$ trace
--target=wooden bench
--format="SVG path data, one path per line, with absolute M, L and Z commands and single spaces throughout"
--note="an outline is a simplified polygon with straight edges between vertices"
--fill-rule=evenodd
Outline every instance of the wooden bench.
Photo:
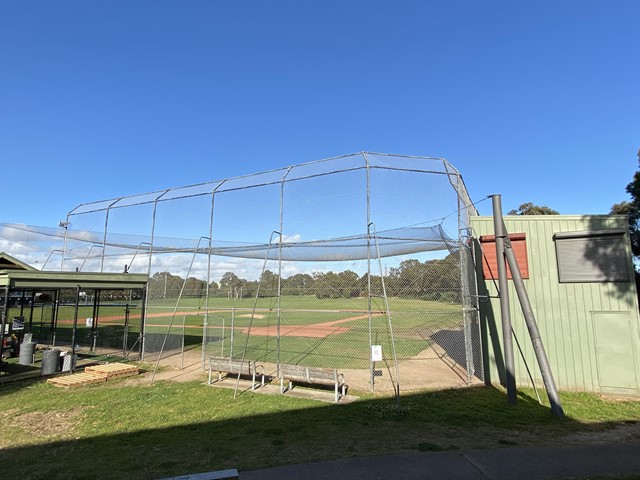
M 222 373 L 226 374 L 246 376 L 252 378 L 252 390 L 255 390 L 256 386 L 265 385 L 265 377 L 263 365 L 257 365 L 255 361 L 244 359 L 234 359 L 227 357 L 219 357 L 211 356 L 209 359 L 209 375 L 208 384 L 212 385 L 212 372 L 218 372 L 218 381 L 222 381 Z M 261 377 L 261 382 L 257 384 L 256 379 L 257 375 Z
M 298 382 L 311 385 L 316 384 L 334 386 L 334 401 L 338 402 L 341 393 L 342 398 L 346 395 L 346 386 L 343 374 L 337 372 L 337 369 L 324 368 L 285 364 L 280 364 L 279 371 L 281 394 L 293 388 L 293 382 Z M 288 390 L 284 386 L 285 378 L 289 383 Z

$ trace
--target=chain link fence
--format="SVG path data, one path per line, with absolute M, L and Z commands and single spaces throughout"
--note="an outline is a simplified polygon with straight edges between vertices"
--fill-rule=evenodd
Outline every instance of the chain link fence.
M 65 250 L 61 260 L 63 269 L 82 268 L 103 271 L 149 272 L 150 280 L 145 308 L 144 359 L 153 361 L 171 357 L 204 365 L 210 355 L 261 361 L 274 376 L 280 363 L 340 369 L 353 388 L 378 391 L 467 385 L 483 379 L 476 286 L 469 233 L 469 217 L 476 214 L 459 173 L 445 159 L 360 153 L 257 174 L 80 205 L 66 217 L 72 227 L 64 230 Z

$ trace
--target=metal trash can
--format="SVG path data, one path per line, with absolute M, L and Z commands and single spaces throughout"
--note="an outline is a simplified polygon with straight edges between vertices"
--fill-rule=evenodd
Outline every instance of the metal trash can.
M 56 349 L 43 350 L 43 354 L 41 368 L 41 375 L 50 375 L 56 373 L 58 369 L 60 354 L 60 350 Z
M 35 351 L 36 343 L 32 342 L 28 342 L 20 344 L 20 350 L 18 362 L 21 365 L 32 365 L 34 362 L 34 355 Z
M 63 372 L 67 372 L 71 371 L 72 363 L 72 357 L 74 360 L 74 369 L 77 362 L 78 357 L 77 354 L 72 356 L 71 352 L 66 352 L 62 357 L 62 370 Z

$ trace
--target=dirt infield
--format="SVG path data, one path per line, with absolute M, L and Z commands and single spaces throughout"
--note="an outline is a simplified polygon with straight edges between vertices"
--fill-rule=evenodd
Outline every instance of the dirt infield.
M 332 335 L 336 335 L 349 332 L 351 328 L 339 326 L 341 324 L 359 320 L 368 319 L 369 315 L 360 315 L 343 319 L 307 325 L 280 325 L 280 336 L 315 338 L 326 338 Z M 234 327 L 234 329 L 243 333 L 259 336 L 263 336 L 276 337 L 278 333 L 278 328 L 274 325 L 262 327 Z M 184 328 L 189 329 L 202 329 L 203 325 L 185 325 Z M 166 327 L 166 324 L 157 324 L 147 323 L 146 325 L 150 327 Z M 165 314 L 153 314 L 148 317 L 169 316 Z M 221 329 L 222 327 L 209 325 L 208 329 Z M 372 317 L 384 315 L 378 312 L 370 314 Z
M 279 331 L 281 336 L 316 338 L 325 338 L 331 335 L 335 335 L 345 333 L 351 330 L 346 327 L 337 326 L 344 323 L 370 318 L 368 315 L 361 315 L 339 320 L 308 325 L 281 325 Z M 275 325 L 265 327 L 254 327 L 249 331 L 248 327 L 241 327 L 241 333 L 262 336 L 268 336 L 275 337 L 278 331 Z M 370 316 L 378 316 L 383 315 L 380 313 L 374 313 Z

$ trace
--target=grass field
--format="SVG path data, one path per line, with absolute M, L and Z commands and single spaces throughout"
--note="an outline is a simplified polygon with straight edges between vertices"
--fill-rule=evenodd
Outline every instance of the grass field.
M 366 299 L 325 299 L 319 300 L 314 297 L 282 297 L 279 324 L 286 333 L 280 338 L 280 361 L 287 363 L 299 363 L 311 366 L 369 368 L 369 325 L 366 310 Z M 275 299 L 260 299 L 262 304 L 253 317 L 250 299 L 243 299 L 236 310 L 209 306 L 207 352 L 221 355 L 240 354 L 247 345 L 246 358 L 267 362 L 275 362 L 277 357 L 275 336 L 278 319 L 278 312 L 270 308 Z M 396 352 L 400 359 L 413 357 L 431 344 L 430 334 L 441 329 L 455 329 L 460 327 L 461 319 L 460 307 L 456 305 L 407 299 L 391 299 L 390 305 L 399 309 L 391 310 Z M 173 341 L 177 348 L 177 337 L 182 334 L 184 323 L 185 343 L 196 347 L 202 343 L 202 336 L 197 327 L 201 327 L 204 320 L 203 315 L 185 315 L 184 311 L 175 317 L 172 332 L 176 337 Z M 372 318 L 372 343 L 383 345 L 383 350 L 391 357 L 392 348 L 387 316 L 379 311 L 374 311 Z M 166 332 L 166 326 L 171 320 L 170 316 L 154 317 L 150 307 L 150 316 L 147 322 L 147 333 L 161 334 Z M 299 326 L 314 326 L 317 337 L 312 333 L 300 333 Z M 231 329 L 233 325 L 234 330 L 232 351 L 231 342 Z M 247 334 L 251 325 L 251 332 L 247 340 Z
M 115 479 L 127 478 L 148 479 L 228 468 L 251 469 L 290 463 L 411 451 L 563 444 L 612 440 L 640 441 L 640 402 L 612 402 L 587 394 L 561 393 L 568 419 L 559 420 L 551 415 L 548 408 L 537 404 L 530 391 L 521 392 L 518 405 L 509 408 L 503 391 L 487 387 L 423 393 L 403 397 L 402 409 L 398 413 L 393 399 L 364 396 L 353 404 L 335 405 L 288 397 L 245 393 L 233 401 L 233 391 L 208 387 L 198 382 L 180 383 L 159 382 L 150 387 L 147 380 L 134 384 L 125 379 L 73 390 L 61 390 L 41 382 L 0 386 L 0 417 L 4 433 L 0 438 L 0 457 L 5 478 L 43 479 L 58 478 Z
M 276 362 L 276 324 L 288 330 L 280 339 L 280 361 L 290 363 L 301 363 L 312 366 L 367 368 L 369 352 L 368 298 L 319 299 L 314 296 L 282 296 L 280 300 L 280 314 L 278 319 L 278 298 L 240 299 L 210 298 L 206 347 L 208 354 L 232 354 L 231 327 L 234 327 L 233 355 L 240 354 L 247 345 L 246 358 L 269 362 Z M 440 302 L 390 297 L 389 302 L 398 358 L 410 358 L 431 345 L 429 335 L 438 330 L 459 328 L 461 321 L 461 309 L 459 305 Z M 185 348 L 201 348 L 205 309 L 202 299 L 184 298 L 176 308 L 175 301 L 155 301 L 148 304 L 146 326 L 148 353 L 159 351 L 170 323 L 172 327 L 165 349 L 174 351 L 182 348 L 183 334 Z M 135 344 L 140 332 L 140 305 L 130 310 L 128 332 L 124 334 L 124 304 L 111 305 L 105 302 L 100 308 L 96 341 L 98 348 L 121 349 L 126 335 L 126 351 Z M 384 301 L 379 298 L 372 298 L 372 342 L 383 345 L 385 352 L 391 355 L 390 339 Z M 85 320 L 95 314 L 91 305 L 81 305 L 78 310 L 76 342 L 82 349 L 90 347 L 94 333 Z M 75 307 L 67 305 L 59 308 L 56 332 L 56 344 L 70 344 Z M 33 329 L 42 344 L 49 330 L 50 307 L 35 310 Z M 311 335 L 300 332 L 299 326 L 317 326 L 317 333 Z M 255 304 L 256 316 L 251 317 Z M 247 342 L 249 327 L 252 331 Z
M 280 303 L 281 310 L 288 311 L 285 320 L 299 324 L 303 322 L 314 323 L 366 313 L 368 309 L 367 298 L 318 299 L 313 296 L 282 296 Z M 203 299 L 185 298 L 176 306 L 175 300 L 169 301 L 153 301 L 149 303 L 147 312 L 153 324 L 169 324 L 175 309 L 178 313 L 174 322 L 180 322 L 185 313 L 190 313 L 189 324 L 202 324 L 202 316 L 206 311 Z M 239 315 L 250 313 L 255 306 L 258 313 L 273 312 L 266 316 L 271 318 L 278 306 L 276 297 L 254 299 L 230 299 L 210 298 L 208 308 L 212 315 L 231 315 L 231 311 L 236 309 L 240 322 L 243 317 L 248 325 L 248 318 Z M 461 315 L 461 305 L 447 303 L 412 299 L 389 298 L 389 308 L 395 318 L 410 317 L 409 313 L 420 314 L 438 314 Z M 120 304 L 112 305 L 106 303 L 100 306 L 99 316 L 101 323 L 124 323 L 124 305 Z M 75 306 L 67 305 L 60 308 L 58 312 L 58 328 L 67 328 L 72 324 L 75 313 Z M 51 313 L 51 305 L 34 309 L 33 323 L 37 325 L 50 323 Z M 94 314 L 92 305 L 80 305 L 78 311 L 79 326 Z M 140 320 L 140 305 L 132 305 L 129 316 L 130 323 L 137 324 Z M 374 298 L 371 307 L 373 312 L 386 312 L 385 304 L 380 298 Z M 9 309 L 8 317 L 20 315 L 19 309 Z
M 368 299 L 364 297 L 325 299 L 319 299 L 311 295 L 303 296 L 281 296 L 280 301 L 280 307 L 284 309 L 319 310 L 331 310 L 346 311 L 350 310 L 363 311 L 368 310 Z M 444 311 L 461 310 L 460 305 L 442 302 L 429 301 L 414 299 L 392 297 L 388 299 L 389 309 L 393 311 L 435 312 Z M 208 302 L 209 309 L 252 309 L 255 304 L 258 309 L 275 309 L 277 305 L 277 297 L 258 298 L 257 302 L 252 298 L 228 299 L 211 297 Z M 178 309 L 205 309 L 204 299 L 184 298 L 179 302 Z M 149 301 L 150 309 L 159 308 L 170 309 L 175 307 L 175 300 L 160 301 Z M 385 303 L 383 298 L 372 298 L 372 311 L 385 311 Z

